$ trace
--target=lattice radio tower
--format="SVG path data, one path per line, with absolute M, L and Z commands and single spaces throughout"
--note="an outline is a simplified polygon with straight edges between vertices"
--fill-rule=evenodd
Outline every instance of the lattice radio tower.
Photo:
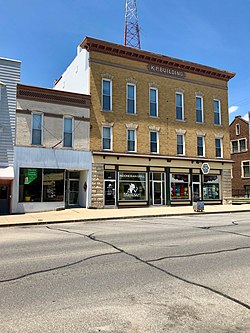
M 126 0 L 126 12 L 125 16 L 124 37 L 124 44 L 125 46 L 129 46 L 140 49 L 141 48 L 140 41 L 140 33 L 138 21 L 137 8 L 136 0 Z

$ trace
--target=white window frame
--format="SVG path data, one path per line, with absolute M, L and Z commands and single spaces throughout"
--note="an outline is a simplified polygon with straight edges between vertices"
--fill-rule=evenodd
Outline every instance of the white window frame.
M 244 175 L 244 163 L 247 162 L 249 163 L 249 168 L 250 166 L 250 160 L 243 160 L 245 161 L 241 161 L 241 178 L 248 178 L 246 179 L 250 178 L 250 175 L 249 177 Z
M 204 123 L 204 111 L 203 104 L 204 106 L 203 101 L 203 97 L 201 96 L 196 96 L 195 102 L 198 98 L 199 99 L 201 100 L 201 110 L 198 111 L 201 111 L 201 122 L 199 121 L 197 121 L 197 106 L 196 109 L 196 123 Z
M 205 137 L 202 135 L 197 135 L 197 156 L 200 157 L 204 157 L 205 155 Z M 203 151 L 203 155 L 198 155 L 198 138 L 202 138 L 202 145 Z
M 246 152 L 248 151 L 247 138 L 238 138 L 240 139 L 232 140 L 231 141 L 231 154 L 241 153 Z M 240 147 L 241 147 L 240 145 L 240 141 L 241 141 L 244 140 L 245 142 L 245 150 L 241 150 Z M 237 151 L 233 151 L 233 142 L 236 142 L 237 144 Z
M 102 126 L 102 150 L 108 151 L 112 151 L 113 149 L 113 134 L 112 127 L 110 126 Z M 110 148 L 104 148 L 103 141 L 104 137 L 103 133 L 104 135 L 104 128 L 109 128 L 110 130 Z
M 43 128 L 44 118 L 44 114 L 41 112 L 32 112 L 31 115 L 31 145 L 36 146 L 42 146 L 43 144 Z M 40 115 L 41 117 L 41 143 L 39 144 L 33 144 L 33 131 L 34 121 L 33 116 L 36 115 Z
M 150 134 L 148 135 L 150 135 L 149 139 L 150 143 L 150 154 L 159 154 L 159 135 L 158 131 L 156 131 L 150 130 Z M 156 143 L 157 145 L 157 150 L 156 152 L 152 152 L 151 149 L 151 142 L 154 142 L 152 141 L 151 140 L 151 133 L 156 133 L 157 139 Z
M 218 158 L 223 158 L 223 143 L 222 138 L 215 138 L 215 157 Z M 220 144 L 221 156 L 216 156 L 216 148 L 217 150 L 216 144 L 216 140 L 220 140 Z
M 136 84 L 131 83 L 127 83 L 126 88 L 126 113 L 130 115 L 132 115 L 136 114 Z M 131 86 L 134 88 L 134 111 L 133 113 L 129 112 L 128 111 L 128 104 L 129 106 L 128 102 L 129 98 L 128 100 L 128 87 Z
M 236 136 L 240 135 L 240 125 L 238 122 L 235 126 L 235 128 Z
M 74 146 L 74 117 L 72 116 L 65 116 L 67 115 L 63 116 L 63 137 L 62 135 L 63 139 L 63 147 L 66 148 L 73 148 Z M 72 130 L 71 134 L 72 138 L 72 146 L 65 146 L 64 137 L 64 133 L 68 133 L 69 132 L 65 132 L 65 119 L 71 119 L 72 125 Z
M 175 103 L 176 119 L 178 121 L 184 121 L 184 94 L 180 92 L 176 92 L 175 97 Z M 176 104 L 177 95 L 180 95 L 181 96 L 181 100 L 182 106 L 181 104 L 182 110 L 181 110 L 182 112 L 182 118 L 180 119 L 177 118 L 177 102 Z
M 185 135 L 183 134 L 176 134 L 176 155 L 179 156 L 185 156 Z M 182 154 L 178 154 L 178 136 L 182 137 L 183 147 L 183 152 Z
M 112 80 L 104 78 L 102 80 L 102 110 L 104 111 L 108 111 L 106 112 L 112 111 Z M 110 96 L 109 94 L 110 102 L 110 108 L 108 109 L 104 109 L 104 105 L 103 101 L 104 93 L 103 89 L 104 85 L 103 82 L 106 81 L 110 83 Z M 109 95 L 104 95 L 107 96 Z
M 213 102 L 214 118 L 214 125 L 217 126 L 221 126 L 222 121 L 220 120 L 222 120 L 221 117 L 221 101 L 218 99 L 214 99 Z M 214 107 L 215 102 L 218 102 L 219 108 L 219 113 L 218 111 L 219 117 L 219 122 L 217 125 L 215 122 L 215 113 L 218 113 L 216 112 L 215 111 L 215 105 Z
M 149 113 L 150 117 L 154 117 L 154 118 L 158 117 L 158 89 L 156 88 L 150 87 L 149 92 Z M 156 115 L 151 115 L 151 91 L 155 91 L 156 93 Z
M 127 151 L 130 152 L 137 152 L 137 136 L 136 129 L 133 129 L 129 128 L 131 129 L 128 128 L 126 132 L 128 133 L 126 133 L 127 135 Z M 133 131 L 134 133 L 134 143 L 135 149 L 133 150 L 129 150 L 129 142 L 128 137 L 129 131 Z

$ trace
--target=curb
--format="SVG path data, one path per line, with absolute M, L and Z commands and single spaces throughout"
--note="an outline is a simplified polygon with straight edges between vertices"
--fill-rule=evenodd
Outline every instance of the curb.
M 239 213 L 250 212 L 250 208 L 249 210 L 237 210 L 229 211 L 207 212 L 202 212 L 180 213 L 171 213 L 153 214 L 137 215 L 125 216 L 111 217 L 107 217 L 99 218 L 101 217 L 94 218 L 76 219 L 72 219 L 56 221 L 41 221 L 23 222 L 17 223 L 19 222 L 8 223 L 10 222 L 4 223 L 0 223 L 0 228 L 8 227 L 29 226 L 41 225 L 54 224 L 72 223 L 83 222 L 89 222 L 115 220 L 129 219 L 157 217 L 187 216 L 200 215 L 207 215 L 218 214 Z

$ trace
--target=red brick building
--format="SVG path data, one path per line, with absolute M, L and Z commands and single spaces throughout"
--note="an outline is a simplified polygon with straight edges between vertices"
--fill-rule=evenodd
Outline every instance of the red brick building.
M 230 125 L 230 130 L 231 152 L 231 158 L 234 162 L 232 172 L 232 195 L 238 197 L 250 197 L 250 148 L 249 137 L 250 127 L 249 122 L 245 120 L 240 116 L 236 116 L 232 123 Z

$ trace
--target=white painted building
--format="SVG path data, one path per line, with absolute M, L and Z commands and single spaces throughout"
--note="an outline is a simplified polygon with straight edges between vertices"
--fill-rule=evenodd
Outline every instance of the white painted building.
M 12 203 L 12 213 L 44 211 L 76 207 L 89 207 L 91 202 L 91 153 L 89 149 L 90 119 L 90 96 L 24 85 L 18 85 L 17 94 L 16 123 L 15 168 L 15 176 Z
M 11 197 L 13 194 L 13 188 L 12 190 L 14 175 L 14 151 L 15 129 L 16 103 L 16 87 L 20 80 L 20 70 L 21 62 L 16 60 L 0 58 L 0 214 L 8 214 L 11 210 Z

